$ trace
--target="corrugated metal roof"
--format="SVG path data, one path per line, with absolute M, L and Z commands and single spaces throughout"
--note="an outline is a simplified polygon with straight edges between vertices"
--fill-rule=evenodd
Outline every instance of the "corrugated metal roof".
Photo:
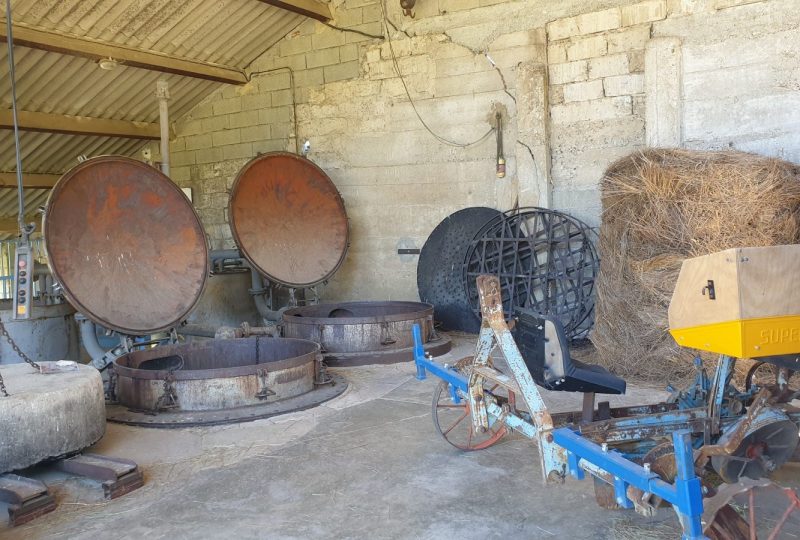
M 193 60 L 212 62 L 243 69 L 304 20 L 302 16 L 252 0 L 13 0 L 13 23 L 38 29 L 168 54 Z M 101 70 L 93 60 L 16 46 L 15 53 L 18 104 L 21 110 L 126 120 L 158 122 L 158 107 L 155 95 L 156 80 L 163 79 L 169 82 L 171 120 L 177 120 L 221 85 L 219 83 L 119 65 L 114 71 Z M 75 164 L 78 155 L 122 154 L 133 155 L 143 146 L 142 141 L 117 138 L 21 132 L 23 170 L 33 173 L 62 173 Z M 9 130 L 0 130 L 0 171 L 15 170 L 13 133 Z M 14 216 L 16 209 L 15 190 L 0 190 L 0 217 Z M 47 190 L 25 190 L 29 209 L 43 204 Z M 10 78 L 4 75 L 0 80 L 0 98 L 4 107 L 10 107 Z M 7 46 L 0 43 L 0 72 L 7 73 Z

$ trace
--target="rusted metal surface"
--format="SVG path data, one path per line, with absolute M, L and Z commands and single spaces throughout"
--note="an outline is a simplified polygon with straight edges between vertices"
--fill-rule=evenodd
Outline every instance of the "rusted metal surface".
M 800 498 L 795 490 L 778 486 L 765 479 L 756 480 L 744 479 L 736 483 L 722 485 L 713 496 L 704 500 L 704 511 L 703 516 L 704 532 L 710 540 L 748 540 L 758 538 L 773 540 L 788 538 L 788 533 L 797 531 L 800 526 Z
M 641 421 L 637 421 L 637 417 L 622 417 L 599 421 L 580 426 L 580 431 L 582 436 L 597 443 L 610 443 L 641 440 L 667 437 L 677 429 L 688 428 L 697 433 L 702 432 L 706 422 L 705 413 L 700 409 L 690 409 L 685 411 L 670 411 L 641 415 Z M 656 405 L 654 409 L 659 410 L 660 406 Z
M 365 365 L 384 364 L 391 364 L 410 361 L 413 359 L 413 347 L 398 349 L 390 349 L 382 351 L 374 351 L 350 353 L 325 353 L 324 357 L 327 365 L 331 367 L 352 367 Z M 425 353 L 435 357 L 445 354 L 450 351 L 452 347 L 452 343 L 450 339 L 444 336 L 440 336 L 427 342 L 423 346 Z
M 624 418 L 634 416 L 639 416 L 678 410 L 678 403 L 659 403 L 657 404 L 610 408 L 606 409 L 605 416 L 597 420 L 598 422 L 612 418 Z M 580 424 L 582 419 L 583 411 L 569 411 L 565 412 L 552 413 L 552 417 L 555 425 Z M 603 406 L 606 402 L 602 402 L 598 405 Z
M 316 385 L 313 390 L 297 396 L 276 401 L 270 400 L 253 405 L 228 409 L 197 411 L 187 411 L 173 410 L 156 414 L 145 411 L 136 411 L 118 404 L 109 404 L 107 408 L 108 420 L 117 423 L 136 426 L 167 429 L 229 424 L 252 421 L 315 407 L 342 394 L 348 387 L 347 381 L 340 375 L 334 374 L 329 376 L 330 384 Z
M 208 273 L 208 257 L 205 233 L 191 204 L 175 184 L 156 169 L 138 161 L 118 156 L 104 156 L 85 161 L 65 174 L 53 190 L 47 206 L 44 230 L 49 265 L 70 303 L 96 323 L 127 334 L 142 335 L 164 330 L 177 324 L 192 310 L 202 293 Z
M 349 225 L 343 201 L 336 188 L 324 171 L 305 158 L 285 152 L 263 154 L 248 162 L 237 175 L 231 192 L 229 211 L 232 233 L 243 255 L 263 274 L 272 281 L 291 287 L 306 287 L 320 283 L 330 278 L 343 262 L 349 243 Z
M 728 456 L 733 454 L 738 449 L 753 423 L 758 417 L 759 414 L 766 404 L 769 397 L 769 390 L 766 388 L 762 388 L 755 397 L 746 414 L 741 421 L 739 421 L 733 429 L 727 432 L 724 437 L 724 442 L 719 442 L 713 445 L 709 444 L 704 445 L 699 451 L 695 459 L 696 463 L 704 466 L 709 458 L 713 456 Z
M 536 426 L 541 430 L 550 430 L 554 426 L 552 417 L 544 403 L 514 341 L 504 316 L 502 297 L 502 290 L 499 278 L 493 275 L 481 275 L 476 278 L 476 286 L 479 299 L 482 318 L 482 327 L 478 345 L 476 349 L 476 357 L 489 357 L 489 353 L 496 344 L 502 349 L 507 362 L 514 373 L 520 387 L 526 387 L 521 392 Z M 485 355 L 480 353 L 485 349 Z
M 595 499 L 598 505 L 602 508 L 612 510 L 616 510 L 620 509 L 620 506 L 616 499 L 616 492 L 613 485 L 613 477 L 609 477 L 609 482 L 596 476 L 592 476 Z
M 788 461 L 798 445 L 798 427 L 783 411 L 769 406 L 770 400 L 770 388 L 762 388 L 755 397 L 746 414 L 737 421 L 734 426 L 726 431 L 714 445 L 704 445 L 700 450 L 696 460 L 697 465 L 705 465 L 709 458 L 714 469 L 725 482 L 734 483 L 743 477 L 758 478 L 765 477 Z
M 136 463 L 130 460 L 85 453 L 61 461 L 56 464 L 56 468 L 61 471 L 86 477 L 101 482 L 105 499 L 110 500 L 122 496 L 143 486 L 144 478 Z
M 46 485 L 37 480 L 10 473 L 0 475 L 0 501 L 8 503 L 9 525 L 13 527 L 26 523 L 40 516 L 53 511 L 56 507 L 55 499 L 50 493 Z
M 434 392 L 432 407 L 432 416 L 436 430 L 446 441 L 457 448 L 467 451 L 473 451 L 485 449 L 500 441 L 508 431 L 503 421 L 498 421 L 483 431 L 476 430 L 471 419 L 471 409 L 469 401 L 465 398 L 461 399 L 459 403 L 454 403 L 450 394 L 447 382 L 441 381 Z
M 290 309 L 283 314 L 282 323 L 284 337 L 308 339 L 321 344 L 326 360 L 332 365 L 361 365 L 369 363 L 385 363 L 413 360 L 413 345 L 412 328 L 414 324 L 420 325 L 425 349 L 432 354 L 442 354 L 450 350 L 450 341 L 436 335 L 433 326 L 433 305 L 417 302 L 395 301 L 351 302 L 313 305 Z
M 117 377 L 115 388 L 116 397 L 120 404 L 136 410 L 157 412 L 166 409 L 177 411 L 198 411 L 221 410 L 256 405 L 268 401 L 273 402 L 297 396 L 313 390 L 318 364 L 319 346 L 312 341 L 278 338 L 255 337 L 235 340 L 215 340 L 202 344 L 166 346 L 131 353 L 116 360 L 113 367 Z M 171 362 L 176 357 L 180 359 L 179 363 Z

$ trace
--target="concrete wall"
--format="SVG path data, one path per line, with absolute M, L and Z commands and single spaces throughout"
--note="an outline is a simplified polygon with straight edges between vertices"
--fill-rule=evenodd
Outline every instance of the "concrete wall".
M 398 244 L 421 247 L 430 232 L 443 217 L 465 206 L 484 205 L 504 209 L 517 205 L 551 205 L 596 224 L 600 221 L 598 182 L 608 163 L 646 144 L 708 148 L 735 147 L 799 160 L 799 77 L 800 17 L 795 0 L 710 0 L 578 1 L 418 0 L 414 18 L 404 17 L 396 1 L 387 2 L 391 42 L 332 29 L 313 21 L 304 22 L 252 65 L 253 81 L 244 87 L 227 87 L 212 95 L 176 125 L 178 136 L 172 146 L 172 177 L 179 185 L 194 188 L 194 201 L 216 248 L 233 246 L 227 218 L 227 193 L 240 166 L 260 152 L 291 150 L 308 138 L 312 147 L 310 157 L 330 175 L 344 197 L 351 220 L 352 242 L 346 264 L 321 292 L 323 299 L 416 299 L 416 259 L 396 255 Z M 333 5 L 336 25 L 374 35 L 385 33 L 380 5 L 372 0 L 347 0 Z M 420 115 L 437 135 L 458 142 L 473 142 L 493 126 L 495 112 L 502 112 L 507 178 L 495 177 L 495 139 L 493 135 L 465 149 L 440 143 L 420 123 L 397 72 L 391 50 Z

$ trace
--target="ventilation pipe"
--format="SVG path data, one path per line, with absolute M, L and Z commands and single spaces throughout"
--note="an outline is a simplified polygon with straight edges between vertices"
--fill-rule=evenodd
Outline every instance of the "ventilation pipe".
M 266 287 L 262 276 L 258 270 L 254 268 L 248 263 L 244 264 L 250 269 L 251 277 L 251 289 L 249 289 L 250 296 L 252 296 L 259 314 L 266 322 L 276 322 L 281 320 L 283 312 L 287 310 L 288 306 L 282 308 L 276 311 L 271 309 L 267 304 L 267 295 L 270 290 Z
M 80 313 L 75 313 L 75 319 L 79 326 L 82 345 L 91 358 L 91 365 L 100 370 L 104 369 L 114 360 L 126 352 L 121 345 L 106 351 L 99 343 L 96 332 L 96 324 Z

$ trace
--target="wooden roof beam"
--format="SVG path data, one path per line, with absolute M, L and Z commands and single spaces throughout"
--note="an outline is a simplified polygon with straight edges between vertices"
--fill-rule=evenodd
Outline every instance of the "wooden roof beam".
M 51 189 L 59 179 L 61 175 L 53 174 L 45 174 L 23 173 L 23 187 L 34 189 Z M 16 172 L 0 172 L 0 189 L 7 188 L 17 189 L 17 179 Z
M 15 45 L 97 60 L 111 58 L 123 65 L 224 83 L 242 85 L 247 83 L 248 79 L 243 70 L 233 67 L 181 58 L 162 53 L 145 50 L 37 29 L 17 24 L 13 25 L 13 36 Z M 0 41 L 7 42 L 6 22 L 4 18 L 0 20 Z M 301 0 L 305 2 L 313 2 L 313 0 Z M 287 0 L 293 2 L 299 0 Z
M 0 234 L 19 233 L 19 229 L 18 222 L 16 217 L 7 217 L 5 218 L 0 218 Z M 41 232 L 41 214 L 36 214 L 25 217 L 25 223 L 29 223 L 33 222 L 36 223 L 36 232 Z
M 88 135 L 155 140 L 160 139 L 160 126 L 156 123 L 138 122 L 45 113 L 22 111 L 18 111 L 19 130 L 78 135 Z M 13 129 L 13 117 L 11 109 L 0 109 L 0 129 Z
M 295 13 L 303 15 L 307 17 L 326 22 L 332 20 L 332 14 L 328 5 L 314 0 L 258 0 L 264 3 Z

